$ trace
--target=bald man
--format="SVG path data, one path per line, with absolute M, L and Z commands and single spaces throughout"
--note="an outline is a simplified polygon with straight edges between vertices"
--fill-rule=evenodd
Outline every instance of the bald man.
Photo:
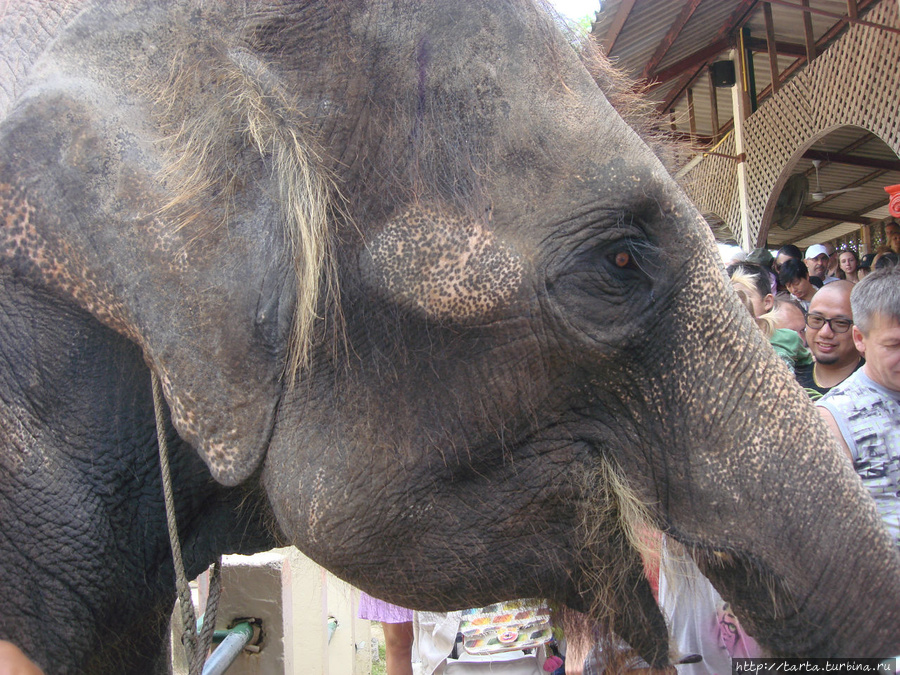
M 854 321 L 849 297 L 854 286 L 850 281 L 838 280 L 823 287 L 812 298 L 806 318 L 806 338 L 808 346 L 815 359 L 815 363 L 795 369 L 798 381 L 814 399 L 818 399 L 832 388 L 846 379 L 865 363 L 857 349 L 851 331 Z

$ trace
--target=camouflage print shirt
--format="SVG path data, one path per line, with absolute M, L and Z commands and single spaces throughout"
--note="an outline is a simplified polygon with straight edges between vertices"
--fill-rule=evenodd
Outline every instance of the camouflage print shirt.
M 890 390 L 874 382 L 860 368 L 816 403 L 830 411 L 835 419 L 854 459 L 854 465 L 863 482 L 873 497 L 884 522 L 896 543 L 900 548 L 900 392 Z

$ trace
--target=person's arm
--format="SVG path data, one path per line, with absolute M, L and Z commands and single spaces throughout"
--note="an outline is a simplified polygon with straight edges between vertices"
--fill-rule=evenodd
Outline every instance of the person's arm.
M 29 660 L 21 650 L 12 643 L 0 640 L 0 675 L 43 675 L 43 672 L 33 662 Z
M 852 454 L 849 447 L 842 434 L 837 422 L 834 417 L 828 409 L 822 406 L 816 406 L 819 412 L 828 429 L 837 440 L 839 444 L 852 464 L 853 460 Z

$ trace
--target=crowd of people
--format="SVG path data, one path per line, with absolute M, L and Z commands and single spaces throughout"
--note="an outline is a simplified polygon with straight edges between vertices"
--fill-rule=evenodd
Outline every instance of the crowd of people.
M 885 229 L 887 245 L 860 258 L 852 249 L 836 251 L 828 244 L 813 244 L 803 253 L 794 245 L 783 246 L 774 256 L 766 249 L 759 249 L 728 264 L 726 271 L 737 294 L 799 384 L 816 404 L 825 425 L 832 433 L 873 498 L 887 530 L 900 548 L 900 225 L 889 223 Z M 709 657 L 726 646 L 720 633 L 717 641 L 697 635 L 686 646 L 703 650 L 707 666 L 715 665 Z M 709 598 L 695 592 L 686 604 L 695 610 L 706 602 L 706 612 L 715 616 L 715 601 L 722 602 L 713 590 Z M 755 646 L 735 620 L 730 627 L 750 647 L 741 655 L 760 656 L 752 653 Z M 715 672 L 706 666 L 692 671 L 699 674 Z M 727 648 L 731 658 L 740 655 Z
M 763 248 L 726 267 L 734 288 L 799 383 L 817 404 L 825 424 L 831 431 L 871 493 L 888 530 L 900 547 L 900 225 L 891 221 L 885 228 L 887 246 L 860 259 L 852 249 L 837 251 L 825 244 L 812 245 L 803 254 L 793 245 L 783 247 L 773 256 Z

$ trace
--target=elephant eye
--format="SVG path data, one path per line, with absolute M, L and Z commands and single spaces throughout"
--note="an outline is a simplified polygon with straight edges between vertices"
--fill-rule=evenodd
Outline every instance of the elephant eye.
M 658 251 L 643 238 L 633 237 L 622 237 L 614 241 L 602 242 L 584 249 L 568 261 L 563 273 L 552 281 L 552 285 L 557 288 L 565 287 L 578 288 L 589 296 L 610 298 L 639 292 L 652 282 L 657 265 Z
M 592 241 L 588 241 L 564 261 L 558 272 L 547 279 L 546 288 L 553 299 L 562 308 L 567 320 L 586 334 L 594 336 L 606 335 L 615 324 L 611 312 L 627 311 L 628 319 L 636 321 L 652 300 L 652 291 L 660 270 L 662 252 L 646 237 L 632 228 L 631 232 L 602 231 Z
M 654 246 L 645 240 L 637 238 L 625 238 L 612 245 L 605 246 L 605 255 L 609 263 L 611 271 L 615 274 L 628 273 L 635 273 L 639 276 L 652 278 L 657 265 L 656 260 L 658 253 Z

